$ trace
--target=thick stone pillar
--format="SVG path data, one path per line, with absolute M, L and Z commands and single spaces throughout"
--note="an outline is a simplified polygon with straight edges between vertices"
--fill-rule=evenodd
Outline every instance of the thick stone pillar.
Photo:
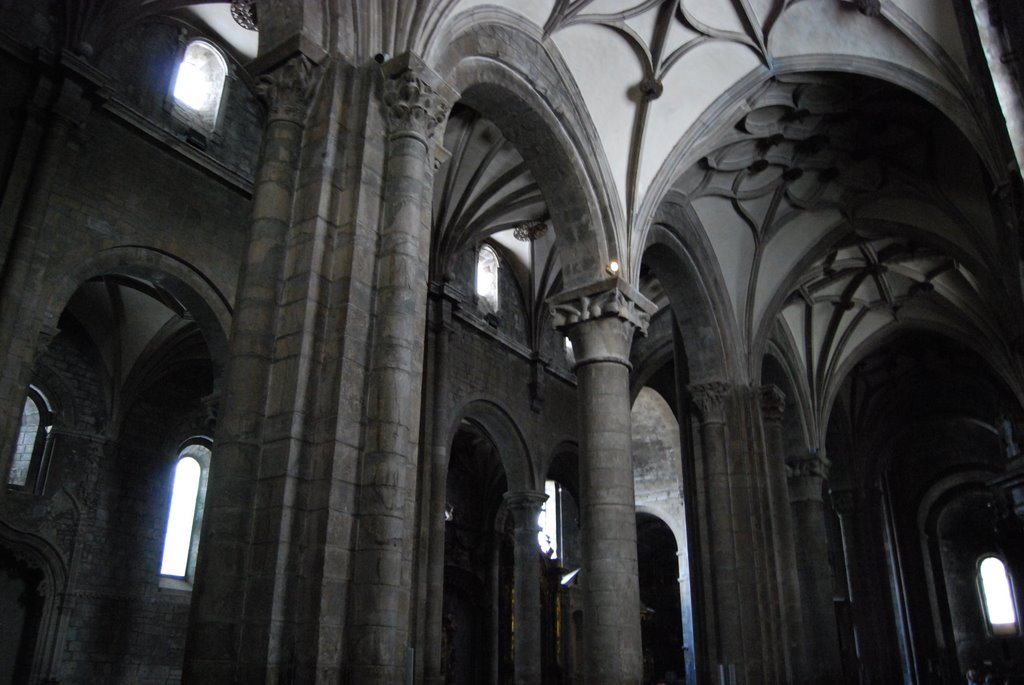
M 801 458 L 790 459 L 788 463 L 789 473 L 788 483 L 794 524 L 794 537 L 802 553 L 796 558 L 802 593 L 802 609 L 812 682 L 832 683 L 841 681 L 841 671 L 833 596 L 832 570 L 829 561 L 823 488 L 828 469 L 828 461 L 816 454 Z
M 297 54 L 260 78 L 260 91 L 270 108 L 254 189 L 248 250 L 242 269 L 232 325 L 231 344 L 217 434 L 217 454 L 211 465 L 184 666 L 184 682 L 262 681 L 266 670 L 276 660 L 268 654 L 272 639 L 271 593 L 255 579 L 264 574 L 257 559 L 269 559 L 272 567 L 277 553 L 253 554 L 253 521 L 269 376 L 273 358 L 274 326 L 286 236 L 290 222 L 306 112 L 315 83 L 313 63 Z
M 386 62 L 382 97 L 388 124 L 388 133 L 376 306 L 367 403 L 367 440 L 362 462 L 348 658 L 351 682 L 393 684 L 403 680 L 409 640 L 412 542 L 414 537 L 412 496 L 417 468 L 429 243 L 429 208 L 433 167 L 448 110 L 457 95 L 415 56 L 405 55 Z
M 782 423 L 785 409 L 785 395 L 777 386 L 763 386 L 758 390 L 766 444 L 765 463 L 768 486 L 768 504 L 772 525 L 775 568 L 783 632 L 786 682 L 794 683 L 807 681 L 808 673 L 800 601 L 800 589 L 789 499 Z
M 540 607 L 540 572 L 538 539 L 540 511 L 547 498 L 546 494 L 530 491 L 505 493 L 505 503 L 514 520 L 514 580 L 515 600 L 514 617 L 515 627 L 514 660 L 514 682 L 518 685 L 531 685 L 540 682 L 542 673 Z
M 642 654 L 636 536 L 635 501 L 631 449 L 631 432 L 628 354 L 635 330 L 645 332 L 653 306 L 627 284 L 614 279 L 558 296 L 552 302 L 556 326 L 569 336 L 575 353 L 579 403 L 580 437 L 581 528 L 583 563 L 580 578 L 584 588 L 583 624 L 584 636 L 584 679 L 589 685 L 639 683 L 642 677 Z

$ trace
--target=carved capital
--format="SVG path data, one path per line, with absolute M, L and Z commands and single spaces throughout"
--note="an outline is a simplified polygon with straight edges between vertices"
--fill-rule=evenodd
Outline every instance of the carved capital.
M 555 328 L 564 332 L 572 342 L 577 367 L 594 362 L 609 361 L 628 365 L 630 346 L 635 330 L 645 335 L 651 315 L 657 309 L 654 305 L 626 282 L 613 278 L 574 290 L 565 292 L 549 300 Z
M 758 388 L 758 398 L 760 403 L 763 420 L 765 424 L 781 424 L 783 419 L 785 406 L 785 394 L 781 389 L 774 385 L 768 385 Z
M 702 423 L 706 424 L 715 423 L 724 423 L 726 402 L 729 389 L 729 384 L 722 382 L 711 382 L 703 384 L 691 385 L 688 389 L 694 404 L 699 412 Z
M 256 89 L 259 96 L 266 104 L 268 108 L 270 121 L 283 120 L 302 126 L 305 121 L 309 105 L 316 87 L 319 73 L 318 67 L 305 55 L 297 54 L 259 78 Z
M 804 478 L 827 479 L 830 466 L 830 462 L 825 458 L 816 454 L 803 457 L 787 459 L 787 476 L 792 479 L 799 478 Z
M 413 135 L 428 141 L 441 132 L 452 102 L 458 98 L 456 92 L 414 55 L 407 53 L 387 62 L 384 68 L 386 79 L 383 85 L 382 99 L 385 106 L 388 128 L 391 135 Z M 444 161 L 442 156 L 436 163 Z
M 564 329 L 589 320 L 607 317 L 616 317 L 630 324 L 642 334 L 646 334 L 651 315 L 656 311 L 656 306 L 626 282 L 613 278 L 587 287 L 563 293 L 550 300 L 550 305 L 556 329 Z
M 504 499 L 507 508 L 512 515 L 516 529 L 525 529 L 532 532 L 540 531 L 539 516 L 541 510 L 548 497 L 545 493 L 532 491 L 505 492 Z

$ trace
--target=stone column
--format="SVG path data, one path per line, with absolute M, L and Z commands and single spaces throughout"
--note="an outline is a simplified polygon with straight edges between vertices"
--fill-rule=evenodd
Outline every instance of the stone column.
M 709 644 L 703 647 L 712 678 L 717 680 L 723 672 L 729 678 L 737 663 L 742 661 L 742 631 L 736 623 L 740 617 L 737 559 L 733 541 L 733 527 L 726 444 L 726 404 L 729 386 L 719 381 L 690 387 L 689 391 L 700 417 L 701 458 L 698 473 L 701 503 L 700 507 L 702 543 L 706 560 L 704 610 L 707 614 L 707 621 Z
M 806 647 L 813 682 L 826 683 L 839 682 L 841 674 L 833 596 L 832 570 L 829 561 L 823 489 L 828 470 L 828 461 L 816 454 L 788 460 L 789 475 L 788 480 L 794 527 L 794 536 L 801 552 L 797 559 L 802 595 L 801 604 L 805 629 Z
M 543 493 L 528 491 L 505 493 L 505 503 L 514 520 L 514 579 L 515 599 L 514 618 L 515 626 L 514 665 L 514 682 L 518 685 L 531 685 L 540 682 L 542 673 L 540 607 L 540 573 L 538 540 L 540 511 L 548 496 Z
M 629 365 L 628 359 L 633 333 L 646 330 L 653 305 L 627 284 L 614 279 L 563 294 L 551 300 L 556 326 L 569 336 L 575 353 L 578 384 L 580 431 L 580 501 L 583 566 L 580 576 L 584 589 L 584 679 L 589 685 L 638 683 L 642 677 L 642 653 L 636 535 L 635 500 L 631 448 Z
M 782 424 L 785 406 L 785 395 L 777 386 L 761 386 L 759 393 L 762 419 L 765 431 L 766 453 L 766 471 L 768 483 L 768 501 L 772 523 L 775 569 L 779 590 L 778 594 L 783 625 L 787 682 L 796 683 L 807 679 L 807 671 L 800 601 L 800 589 L 789 499 Z
M 350 681 L 362 684 L 390 684 L 402 681 L 409 638 L 411 574 L 409 570 L 413 534 L 411 502 L 417 470 L 423 349 L 430 231 L 429 212 L 433 166 L 448 109 L 457 95 L 417 58 L 408 54 L 386 62 L 382 97 L 388 124 L 388 133 L 376 306 L 367 403 L 367 439 L 362 461 L 349 645 Z
M 251 678 L 260 680 L 271 661 L 266 653 L 270 631 L 266 592 L 251 586 L 250 574 L 263 574 L 250 566 L 256 486 L 259 470 L 268 380 L 273 354 L 274 324 L 286 235 L 290 221 L 306 111 L 315 82 L 312 62 L 298 54 L 259 79 L 260 93 L 269 104 L 269 115 L 254 186 L 248 251 L 242 268 L 232 324 L 231 344 L 217 434 L 216 457 L 211 464 L 186 650 L 184 673 L 185 682 L 220 682 Z
M 425 564 L 419 589 L 419 619 L 417 643 L 425 653 L 416 663 L 425 683 L 443 683 L 441 669 L 441 633 L 438 629 L 443 620 L 444 571 L 445 557 L 445 519 L 440 513 L 445 509 L 446 486 L 450 447 L 448 430 L 451 422 L 449 393 L 450 341 L 452 333 L 453 300 L 439 288 L 431 294 L 431 318 L 428 350 L 432 350 L 432 365 L 427 371 L 427 384 L 433 390 L 427 412 L 433 416 L 429 429 L 430 459 L 420 467 L 425 480 L 421 489 L 420 514 L 423 526 L 425 557 L 416 563 Z

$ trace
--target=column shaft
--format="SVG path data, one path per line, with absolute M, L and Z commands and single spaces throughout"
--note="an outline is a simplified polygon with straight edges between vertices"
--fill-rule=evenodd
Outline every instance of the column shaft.
M 799 576 L 797 572 L 796 551 L 786 478 L 786 466 L 782 422 L 786 396 L 775 386 L 761 387 L 761 403 L 765 434 L 769 508 L 773 523 L 775 570 L 779 587 L 780 606 L 784 635 L 787 683 L 806 682 L 808 669 L 804 647 L 803 625 L 801 613 Z
M 443 84 L 411 55 L 388 62 L 392 77 L 383 84 L 389 127 L 377 291 L 377 305 L 367 408 L 367 442 L 362 465 L 350 645 L 351 681 L 362 683 L 397 683 L 404 677 L 404 661 L 409 639 L 411 573 L 407 572 L 412 543 L 411 498 L 416 473 L 423 347 L 425 330 L 429 227 L 428 221 L 435 133 L 447 114 L 447 103 L 454 94 L 440 95 Z
M 514 619 L 515 623 L 514 680 L 517 685 L 531 685 L 540 682 L 542 673 L 540 609 L 540 573 L 538 535 L 540 528 L 538 522 L 541 507 L 547 498 L 546 494 L 533 492 L 517 492 L 505 494 L 506 504 L 514 519 L 514 580 L 515 598 Z
M 631 416 L 628 356 L 634 330 L 645 331 L 652 305 L 625 284 L 614 281 L 580 291 L 564 294 L 553 300 L 556 322 L 567 332 L 576 350 L 580 430 L 580 498 L 583 565 L 580 577 L 584 590 L 584 676 L 588 685 L 638 683 L 643 676 L 636 536 L 635 496 L 631 448 Z
M 829 560 L 824 504 L 822 497 L 828 462 L 816 457 L 790 461 L 789 491 L 794 523 L 794 535 L 802 552 L 797 560 L 802 592 L 802 609 L 812 682 L 825 683 L 839 682 L 841 673 L 833 595 L 832 571 Z
M 217 433 L 217 454 L 211 465 L 186 650 L 183 681 L 190 682 L 221 682 L 225 679 L 261 678 L 268 665 L 269 598 L 250 584 L 254 502 L 260 460 L 268 378 L 273 355 L 274 324 L 286 235 L 291 218 L 292 203 L 302 141 L 305 107 L 312 80 L 312 65 L 301 56 L 291 59 L 261 81 L 264 96 L 269 100 L 270 114 L 262 146 L 254 190 L 248 250 L 242 269 L 232 325 L 231 345 Z

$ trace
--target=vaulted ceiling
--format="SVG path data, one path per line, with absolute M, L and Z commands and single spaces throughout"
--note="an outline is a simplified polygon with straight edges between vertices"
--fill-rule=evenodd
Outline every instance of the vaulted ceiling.
M 896 330 L 929 328 L 942 331 L 983 353 L 1014 387 L 1024 388 L 1024 371 L 1012 344 L 1023 335 L 1018 257 L 1005 249 L 1013 232 L 1000 191 L 1020 179 L 989 86 L 977 77 L 983 64 L 967 3 L 954 0 L 504 0 L 379 0 L 336 5 L 336 47 L 357 64 L 381 53 L 416 50 L 430 63 L 466 27 L 490 23 L 521 30 L 560 67 L 563 93 L 583 111 L 587 134 L 578 136 L 579 153 L 601 170 L 598 196 L 609 198 L 610 254 L 622 261 L 624 276 L 664 302 L 673 295 L 645 275 L 641 264 L 653 218 L 668 199 L 685 204 L 694 221 L 670 228 L 689 244 L 700 243 L 714 263 L 705 265 L 717 319 L 742 349 L 736 380 L 755 379 L 767 342 L 787 351 L 799 374 L 808 408 L 822 419 L 848 368 Z M 453 159 L 437 174 L 434 202 L 434 276 L 442 274 L 458 251 L 487 237 L 504 246 L 532 303 L 541 305 L 559 280 L 551 202 L 560 199 L 533 176 L 538 160 L 526 160 L 498 127 L 462 104 L 453 110 L 444 139 Z M 150 1 L 137 4 L 140 12 L 172 11 L 221 35 L 238 55 L 251 53 L 230 23 L 227 3 Z M 515 241 L 512 228 L 543 221 L 547 236 L 531 242 Z

